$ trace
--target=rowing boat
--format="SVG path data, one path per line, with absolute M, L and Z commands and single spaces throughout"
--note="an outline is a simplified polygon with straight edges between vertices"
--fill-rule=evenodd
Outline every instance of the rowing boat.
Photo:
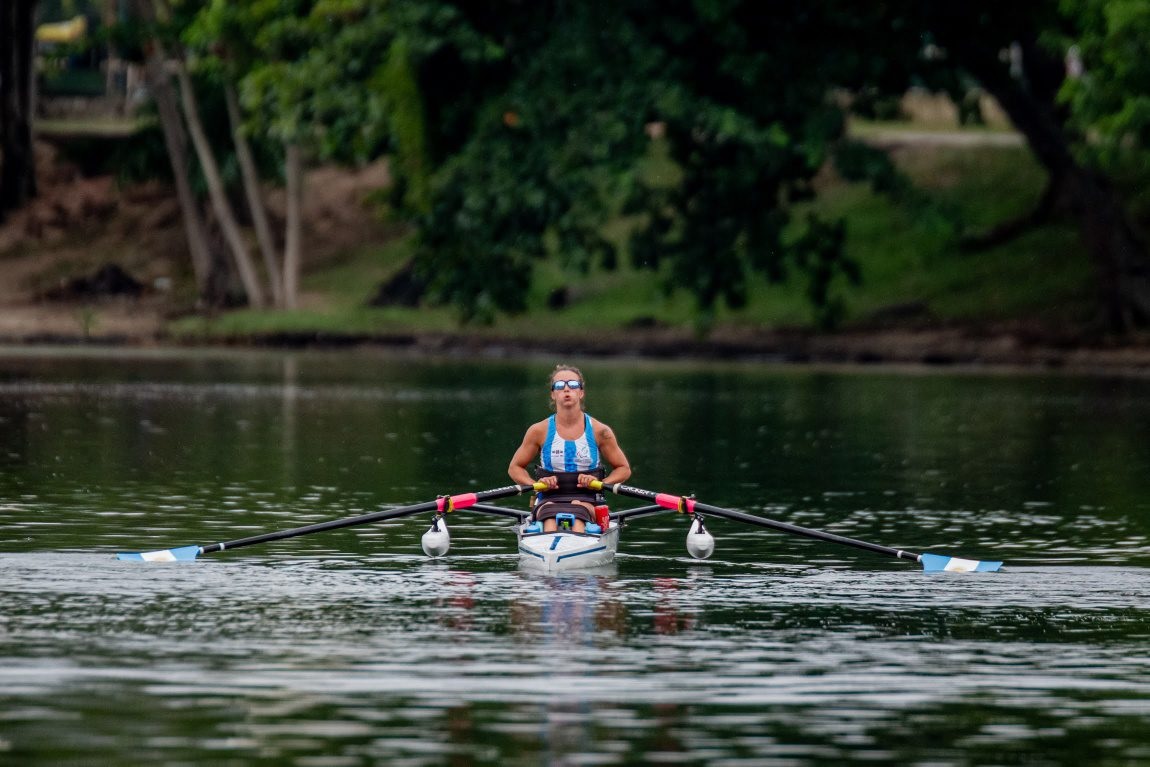
M 554 572 L 599 567 L 613 562 L 618 548 L 620 526 L 619 522 L 611 522 L 607 530 L 602 530 L 597 525 L 589 526 L 594 532 L 579 533 L 568 530 L 548 532 L 533 529 L 539 526 L 526 522 L 517 526 L 519 561 L 524 568 Z
M 527 569 L 551 572 L 596 568 L 613 563 L 617 551 L 622 521 L 610 521 L 605 530 L 597 524 L 588 523 L 583 531 L 575 531 L 572 527 L 575 519 L 569 514 L 557 515 L 568 518 L 554 531 L 544 531 L 541 523 L 530 519 L 530 511 L 513 509 L 476 502 L 467 508 L 470 512 L 516 518 L 514 528 L 518 542 L 519 562 Z M 425 553 L 432 558 L 444 556 L 450 548 L 450 534 L 444 516 L 437 514 L 433 519 L 431 527 L 422 535 L 421 545 Z
M 597 481 L 591 484 L 592 489 L 647 501 L 649 505 L 612 512 L 605 529 L 590 523 L 584 532 L 575 532 L 570 526 L 544 533 L 537 522 L 531 523 L 529 511 L 489 505 L 484 502 L 514 495 L 548 490 L 543 483 L 516 485 L 441 497 L 420 503 L 223 542 L 143 552 L 118 552 L 118 560 L 154 562 L 193 560 L 206 554 L 336 529 L 406 517 L 425 512 L 433 512 L 432 526 L 423 535 L 422 546 L 428 557 L 443 557 L 451 547 L 446 517 L 454 511 L 465 510 L 514 519 L 521 565 L 550 572 L 598 567 L 611 563 L 616 556 L 621 528 L 624 522 L 651 514 L 677 512 L 690 520 L 685 546 L 692 557 L 703 560 L 711 556 L 716 544 L 703 523 L 705 515 L 917 562 L 927 572 L 995 572 L 1003 566 L 1001 561 L 982 561 L 929 553 L 919 554 L 699 502 L 691 496 L 678 496 L 617 484 L 609 486 Z

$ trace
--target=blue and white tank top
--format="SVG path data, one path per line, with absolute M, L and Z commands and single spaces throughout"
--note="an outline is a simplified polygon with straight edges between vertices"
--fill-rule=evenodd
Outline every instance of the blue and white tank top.
M 547 434 L 541 448 L 540 465 L 545 471 L 562 472 L 583 472 L 592 471 L 599 468 L 599 451 L 595 440 L 590 416 L 584 413 L 584 429 L 582 435 L 574 440 L 566 440 L 557 435 L 556 415 L 549 416 Z

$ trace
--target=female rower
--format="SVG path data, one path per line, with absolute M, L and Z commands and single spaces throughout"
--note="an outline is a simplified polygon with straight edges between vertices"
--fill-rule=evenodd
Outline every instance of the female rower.
M 532 484 L 534 480 L 527 467 L 534 461 L 538 462 L 537 479 L 550 487 L 537 502 L 534 511 L 534 518 L 543 522 L 544 533 L 557 530 L 555 516 L 560 513 L 574 514 L 573 531 L 583 533 L 586 523 L 596 521 L 595 507 L 598 495 L 589 485 L 599 478 L 606 484 L 621 483 L 632 475 L 629 463 L 610 427 L 584 412 L 585 385 L 582 373 L 571 365 L 557 365 L 550 377 L 551 416 L 529 427 L 509 466 L 508 474 L 517 484 Z M 611 467 L 610 473 L 604 472 L 603 463 Z

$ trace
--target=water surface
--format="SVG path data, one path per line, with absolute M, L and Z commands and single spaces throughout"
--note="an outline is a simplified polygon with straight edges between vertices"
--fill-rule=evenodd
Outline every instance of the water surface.
M 586 361 L 589 411 L 614 427 L 636 470 L 631 483 L 889 546 L 1007 561 L 1003 574 L 927 575 L 908 562 L 715 519 L 716 554 L 703 563 L 686 556 L 686 520 L 665 514 L 628 525 L 616 564 L 602 571 L 546 576 L 519 570 L 507 521 L 457 513 L 450 556 L 430 562 L 418 547 L 427 516 L 286 540 L 166 566 L 115 561 L 113 552 L 209 543 L 506 484 L 505 466 L 528 424 L 546 415 L 548 360 L 427 360 L 365 353 L 69 352 L 32 349 L 0 354 L 0 764 L 780 764 L 1135 764 L 1150 760 L 1148 466 L 1144 425 L 1150 412 L 1150 382 L 1143 379 Z

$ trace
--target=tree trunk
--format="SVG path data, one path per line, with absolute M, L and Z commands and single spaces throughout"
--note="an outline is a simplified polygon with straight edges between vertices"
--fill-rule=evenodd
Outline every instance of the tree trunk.
M 6 212 L 20 208 L 37 195 L 37 190 L 32 129 L 35 79 L 34 66 L 34 32 L 35 0 L 3 0 L 0 5 L 0 119 L 0 221 Z
M 284 287 L 278 255 L 260 190 L 260 180 L 247 139 L 243 133 L 241 125 L 242 121 L 240 108 L 234 86 L 230 82 L 225 84 L 225 96 L 238 162 L 240 168 L 247 200 L 254 226 L 258 245 L 262 255 L 271 290 L 274 306 L 285 307 Z
M 221 282 L 213 278 L 213 260 L 206 226 L 189 179 L 187 136 L 182 123 L 175 95 L 164 67 L 161 49 L 154 47 L 147 57 L 145 64 L 145 78 L 157 110 L 177 192 L 199 297 L 206 304 L 214 306 L 222 303 L 224 297 L 215 290 Z
M 165 51 L 159 39 L 147 40 L 144 73 L 145 82 L 156 106 L 176 189 L 196 283 L 199 303 L 208 307 L 218 307 L 226 304 L 229 276 L 226 260 L 221 258 L 221 251 L 214 244 L 207 224 L 191 183 L 187 134 L 181 116 L 178 102 L 167 68 Z M 156 21 L 156 9 L 151 0 L 136 0 L 135 10 L 145 22 L 152 23 Z
M 1017 129 L 1026 137 L 1032 151 L 1050 175 L 1050 184 L 1063 190 L 1079 221 L 1081 234 L 1099 276 L 1099 298 L 1110 328 L 1120 332 L 1150 323 L 1150 255 L 1131 222 L 1120 198 L 1104 177 L 1081 166 L 1074 158 L 1053 105 L 1037 97 L 1011 76 L 995 55 L 988 55 L 985 50 L 964 49 L 961 45 L 954 47 L 962 62 L 999 103 Z
M 266 302 L 258 273 L 244 243 L 240 228 L 227 194 L 220 170 L 203 127 L 191 80 L 183 61 L 176 57 L 173 61 L 180 84 L 180 93 L 184 111 L 184 116 L 208 189 L 211 205 L 233 258 L 249 303 L 253 308 L 263 308 Z
M 303 183 L 301 149 L 297 143 L 287 143 L 285 147 L 286 207 L 284 271 L 285 308 L 294 309 L 298 304 L 299 282 L 302 257 L 302 209 Z

